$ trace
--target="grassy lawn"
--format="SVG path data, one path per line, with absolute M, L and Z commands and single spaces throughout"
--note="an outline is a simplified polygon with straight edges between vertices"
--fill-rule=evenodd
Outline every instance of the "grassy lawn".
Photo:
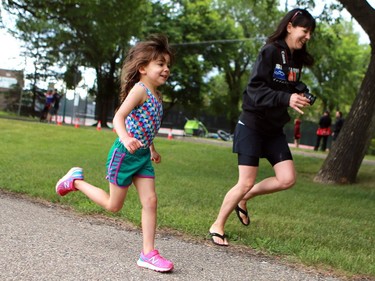
M 240 224 L 234 213 L 229 218 L 226 230 L 231 243 L 247 246 L 265 253 L 280 256 L 288 260 L 333 271 L 348 276 L 361 275 L 375 277 L 375 185 L 375 165 L 362 165 L 357 184 L 349 186 L 332 185 L 328 186 L 315 183 L 312 180 L 322 163 L 323 159 L 294 155 L 298 176 L 298 181 L 295 187 L 287 191 L 255 198 L 248 205 L 252 218 L 251 227 L 245 227 Z M 122 211 L 114 215 L 107 213 L 90 201 L 79 192 L 61 198 L 56 195 L 54 189 L 57 180 L 73 166 L 84 167 L 86 180 L 107 190 L 108 184 L 105 179 L 105 163 L 108 150 L 116 136 L 111 130 L 97 131 L 93 128 L 49 125 L 39 123 L 0 119 L 0 168 L 0 188 L 44 199 L 52 202 L 71 206 L 78 211 L 86 213 L 100 213 L 115 216 L 140 226 L 140 203 L 133 187 L 131 188 Z M 217 214 L 224 195 L 237 181 L 237 160 L 230 147 L 224 147 L 208 144 L 201 144 L 157 138 L 155 142 L 157 149 L 162 156 L 162 163 L 155 166 L 157 176 L 156 181 L 159 200 L 158 218 L 158 227 L 177 230 L 199 239 L 205 239 L 209 228 Z M 273 171 L 266 161 L 261 161 L 259 179 L 272 175 Z

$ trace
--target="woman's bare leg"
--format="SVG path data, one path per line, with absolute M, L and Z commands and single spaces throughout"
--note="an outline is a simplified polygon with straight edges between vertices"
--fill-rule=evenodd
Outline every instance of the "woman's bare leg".
M 293 161 L 291 160 L 285 160 L 274 165 L 275 176 L 273 177 L 267 178 L 254 185 L 245 195 L 241 201 L 239 202 L 238 206 L 244 210 L 247 210 L 247 201 L 252 198 L 259 195 L 268 194 L 280 191 L 285 190 L 293 186 L 296 180 L 296 174 Z M 241 216 L 245 223 L 247 219 L 244 215 L 240 213 Z
M 236 185 L 230 189 L 224 198 L 221 208 L 217 217 L 215 221 L 210 228 L 210 233 L 217 233 L 223 236 L 224 232 L 225 224 L 229 216 L 239 202 L 249 190 L 253 187 L 257 173 L 258 167 L 248 166 L 239 165 L 239 179 Z M 220 239 L 220 237 L 213 237 L 214 241 L 219 244 L 227 245 L 228 241 Z

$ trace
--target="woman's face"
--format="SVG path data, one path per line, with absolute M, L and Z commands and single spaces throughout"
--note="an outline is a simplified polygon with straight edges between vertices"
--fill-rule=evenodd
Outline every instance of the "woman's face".
M 309 28 L 301 27 L 299 26 L 293 27 L 291 23 L 289 23 L 287 27 L 287 35 L 285 40 L 288 46 L 292 53 L 294 50 L 298 50 L 300 49 L 310 40 L 311 36 L 311 32 Z

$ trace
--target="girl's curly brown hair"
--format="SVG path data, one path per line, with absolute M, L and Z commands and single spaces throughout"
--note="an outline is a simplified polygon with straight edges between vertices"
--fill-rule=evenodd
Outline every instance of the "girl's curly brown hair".
M 169 56 L 172 62 L 173 54 L 168 42 L 168 38 L 164 35 L 152 35 L 145 41 L 141 41 L 135 44 L 129 51 L 125 60 L 123 64 L 121 75 L 121 79 L 120 83 L 121 85 L 119 98 L 120 100 L 120 105 L 125 100 L 130 91 L 136 83 L 140 81 L 140 76 L 139 69 L 147 65 L 150 61 L 158 59 L 160 56 L 167 55 Z

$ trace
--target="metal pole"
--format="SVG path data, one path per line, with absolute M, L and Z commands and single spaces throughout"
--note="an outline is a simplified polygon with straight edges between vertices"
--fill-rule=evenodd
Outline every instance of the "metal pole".
M 66 92 L 64 95 L 64 100 L 63 115 L 63 119 L 62 121 L 65 125 L 65 121 L 66 109 L 66 103 L 67 101 L 66 96 Z

